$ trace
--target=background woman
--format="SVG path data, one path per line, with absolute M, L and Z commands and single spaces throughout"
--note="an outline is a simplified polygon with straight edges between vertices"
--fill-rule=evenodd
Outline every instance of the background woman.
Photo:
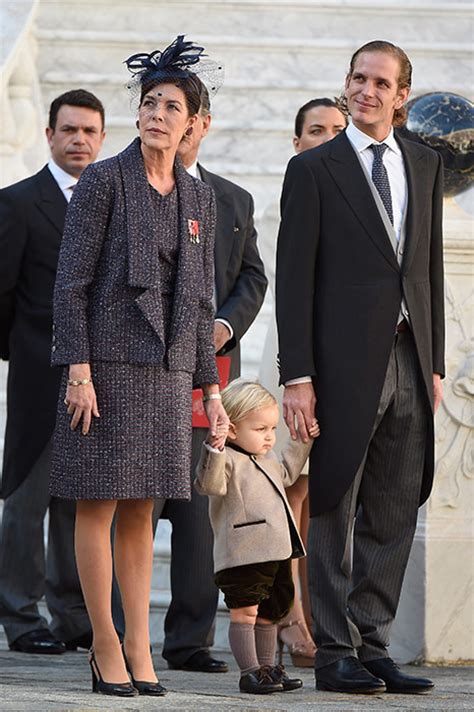
M 294 665 L 311 668 L 314 662 L 315 646 L 309 631 L 311 619 L 308 595 L 306 558 L 292 561 L 293 580 L 300 585 L 300 596 L 296 595 L 293 608 L 279 626 L 280 652 L 286 644 Z M 295 120 L 295 128 L 293 143 L 296 153 L 318 146 L 332 139 L 346 127 L 347 120 L 334 101 L 328 98 L 317 98 L 309 101 L 298 110 Z M 274 298 L 275 259 L 276 243 L 280 218 L 279 207 L 276 203 L 269 206 L 263 217 L 259 232 L 259 244 L 271 290 Z M 265 342 L 261 368 L 259 376 L 262 384 L 281 401 L 276 355 L 278 350 L 275 316 L 273 311 Z M 302 475 L 286 492 L 303 540 L 306 546 L 307 532 L 309 520 L 307 476 Z M 287 437 L 287 429 L 281 418 L 278 428 L 276 450 L 280 450 Z
M 188 175 L 175 153 L 184 134 L 192 130 L 200 104 L 200 80 L 196 77 L 203 49 L 179 37 L 164 52 L 136 55 L 126 60 L 140 97 L 137 126 L 140 136 L 120 154 L 90 167 L 77 185 L 67 218 L 59 262 L 55 294 L 54 365 L 69 365 L 58 409 L 51 488 L 54 496 L 77 500 L 76 554 L 81 583 L 93 630 L 91 657 L 93 691 L 124 696 L 139 694 L 161 695 L 166 692 L 156 679 L 150 652 L 148 615 L 153 552 L 151 514 L 157 497 L 163 506 L 167 498 L 190 499 L 191 397 L 193 383 L 202 385 L 206 398 L 206 412 L 216 434 L 228 421 L 220 402 L 213 338 L 213 246 L 215 207 L 212 189 Z M 115 514 L 114 566 L 121 592 L 126 628 L 122 651 L 111 616 L 112 557 L 109 532 Z

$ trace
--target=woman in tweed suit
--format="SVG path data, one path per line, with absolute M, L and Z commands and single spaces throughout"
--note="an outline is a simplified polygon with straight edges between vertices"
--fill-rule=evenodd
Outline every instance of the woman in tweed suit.
M 184 133 L 192 130 L 200 104 L 201 85 L 195 71 L 203 50 L 180 37 L 163 52 L 135 56 L 126 61 L 138 80 L 140 99 L 137 125 L 140 136 L 120 154 L 90 167 L 77 184 L 67 217 L 58 268 L 54 305 L 53 364 L 66 366 L 56 425 L 51 491 L 54 496 L 77 500 L 76 531 L 76 556 L 84 595 L 93 630 L 91 661 L 94 691 L 123 696 L 139 694 L 161 695 L 166 692 L 157 680 L 151 661 L 148 622 L 152 558 L 152 510 L 155 499 L 190 499 L 191 399 L 193 383 L 203 386 L 207 415 L 216 434 L 228 424 L 220 399 L 213 343 L 213 251 L 215 204 L 212 189 L 188 175 L 175 153 Z M 114 565 L 122 596 L 126 626 L 123 653 L 111 617 L 112 560 L 109 531 L 115 517 Z

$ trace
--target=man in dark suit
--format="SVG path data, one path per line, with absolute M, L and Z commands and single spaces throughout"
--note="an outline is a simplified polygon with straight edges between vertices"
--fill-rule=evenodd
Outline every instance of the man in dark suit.
M 96 159 L 104 138 L 104 108 L 93 94 L 83 90 L 72 90 L 52 101 L 46 134 L 51 152 L 50 161 L 35 175 L 0 191 L 0 357 L 9 361 L 7 392 L 7 415 L 1 497 L 5 498 L 0 541 L 0 622 L 4 627 L 10 648 L 19 652 L 56 654 L 90 644 L 90 625 L 82 596 L 75 562 L 73 542 L 75 503 L 49 497 L 48 488 L 51 453 L 51 437 L 54 429 L 61 371 L 50 367 L 52 335 L 52 302 L 58 257 L 67 206 L 74 188 L 84 168 Z M 44 593 L 52 619 L 50 626 L 40 613 L 37 605 Z M 49 513 L 48 549 L 45 562 L 43 523 L 47 509 Z
M 393 126 L 403 122 L 411 81 L 411 64 L 403 50 L 385 41 L 365 44 L 352 58 L 344 92 L 352 124 L 332 141 L 290 160 L 282 193 L 282 219 L 278 243 L 276 288 L 281 383 L 285 385 L 284 415 L 293 437 L 296 423 L 304 438 L 316 410 L 322 433 L 311 453 L 309 557 L 310 590 L 317 648 L 315 667 L 317 689 L 346 692 L 426 692 L 433 686 L 429 680 L 405 676 L 388 656 L 387 647 L 415 529 L 418 506 L 427 499 L 432 485 L 434 453 L 433 415 L 442 397 L 440 380 L 444 372 L 444 322 L 442 232 L 442 163 L 435 151 L 393 136 Z
M 198 121 L 194 124 L 192 134 L 183 139 L 179 152 L 187 170 L 214 188 L 217 205 L 217 220 L 215 244 L 215 299 L 216 303 L 215 348 L 218 355 L 228 355 L 231 360 L 230 381 L 240 375 L 240 340 L 254 320 L 263 302 L 267 284 L 262 261 L 258 252 L 253 217 L 253 200 L 249 193 L 230 181 L 209 172 L 197 162 L 200 143 L 209 131 L 211 121 L 209 97 L 204 89 Z M 208 516 L 208 499 L 193 492 L 191 503 L 167 502 L 164 516 L 169 518 L 173 528 L 171 544 L 171 586 L 172 598 L 165 622 L 165 638 L 163 654 L 170 667 L 205 672 L 226 672 L 228 665 L 209 656 L 209 647 L 213 645 L 214 625 L 219 591 L 214 583 L 212 550 L 213 538 Z M 193 428 L 192 466 L 190 476 L 194 480 L 194 473 L 207 430 L 203 428 Z

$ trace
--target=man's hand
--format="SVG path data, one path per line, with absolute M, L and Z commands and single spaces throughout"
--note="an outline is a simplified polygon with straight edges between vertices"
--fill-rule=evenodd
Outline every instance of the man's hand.
M 308 442 L 311 432 L 314 432 L 316 418 L 315 417 L 316 395 L 311 381 L 306 383 L 296 384 L 285 387 L 283 399 L 283 416 L 293 439 L 297 439 L 295 420 L 300 436 L 304 442 Z
M 215 352 L 218 353 L 229 340 L 231 338 L 231 334 L 229 330 L 226 325 L 219 321 L 215 321 L 214 326 L 214 336 Z
M 441 380 L 441 376 L 438 374 L 433 374 L 433 384 L 434 406 L 434 413 L 436 413 L 442 401 L 443 397 L 443 389 Z

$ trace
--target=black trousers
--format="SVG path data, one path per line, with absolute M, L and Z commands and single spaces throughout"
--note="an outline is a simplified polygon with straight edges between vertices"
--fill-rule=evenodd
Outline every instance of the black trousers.
M 23 482 L 4 502 L 0 542 L 0 620 L 10 644 L 23 634 L 48 627 L 59 640 L 68 640 L 82 635 L 90 631 L 90 624 L 82 594 L 74 554 L 75 501 L 51 498 L 48 489 L 51 460 L 51 442 L 46 447 Z M 38 603 L 44 594 L 52 620 L 49 626 L 45 618 L 39 614 Z M 47 511 L 49 515 L 48 546 L 46 553 L 44 547 L 44 521 Z
M 213 536 L 208 514 L 208 498 L 200 495 L 193 488 L 191 502 L 168 500 L 162 516 L 169 519 L 172 526 L 171 549 L 171 602 L 165 620 L 165 637 L 162 655 L 169 662 L 176 665 L 182 665 L 196 652 L 209 649 L 214 643 L 215 622 L 218 600 L 218 589 L 214 582 L 213 561 Z M 201 448 L 207 434 L 207 429 L 194 427 L 192 443 L 192 463 L 190 477 L 194 481 L 194 474 L 201 452 Z
M 412 335 L 409 331 L 395 336 L 389 363 L 371 438 L 364 457 L 351 487 L 336 508 L 311 519 L 308 538 L 308 562 L 310 595 L 317 648 L 315 663 L 316 669 L 357 653 L 362 662 L 387 657 L 390 630 L 397 610 L 401 589 L 416 526 L 424 463 L 425 443 L 430 410 L 422 379 Z

